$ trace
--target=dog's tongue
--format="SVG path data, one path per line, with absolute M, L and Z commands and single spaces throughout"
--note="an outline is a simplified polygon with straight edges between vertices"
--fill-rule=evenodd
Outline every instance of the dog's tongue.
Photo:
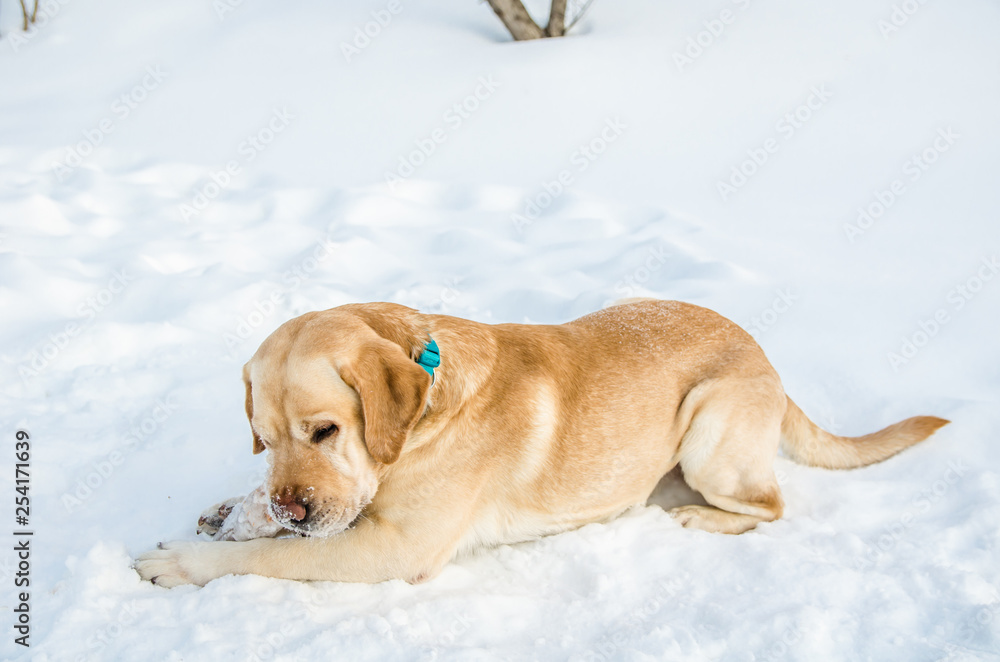
M 300 521 L 304 519 L 306 515 L 306 511 L 305 507 L 296 502 L 292 502 L 284 507 L 290 517 L 294 521 Z
M 291 498 L 278 500 L 272 503 L 272 508 L 276 517 L 283 520 L 287 517 L 293 521 L 302 521 L 306 516 L 306 510 L 304 506 Z

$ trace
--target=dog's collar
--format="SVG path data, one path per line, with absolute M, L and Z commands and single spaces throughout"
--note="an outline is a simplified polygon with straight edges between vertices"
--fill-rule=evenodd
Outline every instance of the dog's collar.
M 436 342 L 428 336 L 429 341 L 425 346 L 420 356 L 416 359 L 416 363 L 432 376 L 432 387 L 436 380 L 435 373 L 435 369 L 441 364 L 440 351 Z

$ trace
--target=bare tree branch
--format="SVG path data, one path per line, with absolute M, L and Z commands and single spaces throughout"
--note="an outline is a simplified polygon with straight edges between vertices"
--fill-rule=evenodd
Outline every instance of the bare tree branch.
M 514 39 L 518 41 L 541 38 L 545 37 L 546 33 L 537 25 L 525 8 L 520 0 L 487 0 L 491 7 L 510 32 Z
M 567 0 L 552 0 L 548 25 L 545 29 L 546 36 L 551 37 L 562 37 L 565 33 L 565 19 Z
M 23 18 L 23 31 L 27 31 L 29 23 L 29 13 L 26 4 L 25 0 L 20 0 Z
M 579 22 L 593 3 L 594 0 L 587 0 L 582 7 L 570 23 L 570 24 L 565 27 L 565 32 L 567 32 Z
M 32 13 L 31 14 L 30 21 L 33 25 L 36 21 L 39 4 L 39 0 L 34 0 L 34 4 Z

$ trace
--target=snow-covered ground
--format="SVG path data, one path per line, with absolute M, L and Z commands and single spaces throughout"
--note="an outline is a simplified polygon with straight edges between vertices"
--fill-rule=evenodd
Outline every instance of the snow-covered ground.
M 17 2 L 3 0 L 0 17 L 0 437 L 0 532 L 0 658 L 54 662 L 68 660 L 1000 660 L 1000 344 L 1000 185 L 1000 4 L 986 0 L 846 0 L 836 3 L 740 0 L 695 3 L 601 0 L 567 39 L 513 45 L 485 3 L 472 0 L 261 3 L 226 0 L 159 3 L 44 1 L 38 28 L 22 36 Z M 735 538 L 682 529 L 654 504 L 611 522 L 462 559 L 427 584 L 306 584 L 244 575 L 171 591 L 138 581 L 130 560 L 163 539 L 191 539 L 202 508 L 259 484 L 265 460 L 251 454 L 239 368 L 269 332 L 294 315 L 355 301 L 386 300 L 483 321 L 563 322 L 629 294 L 681 299 L 716 309 L 754 332 L 782 376 L 788 393 L 819 423 L 842 434 L 861 434 L 914 414 L 940 415 L 955 421 L 929 441 L 883 464 L 851 472 L 829 472 L 776 461 L 787 504 L 785 518 Z M 16 613 L 15 433 L 30 433 L 30 649 L 14 644 Z M 669 478 L 656 503 L 691 499 Z

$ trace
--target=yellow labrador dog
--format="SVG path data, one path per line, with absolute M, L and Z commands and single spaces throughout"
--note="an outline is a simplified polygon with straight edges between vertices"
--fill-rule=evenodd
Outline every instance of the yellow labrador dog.
M 779 446 L 793 459 L 813 466 L 841 469 L 876 463 L 926 438 L 948 421 L 933 417 L 914 417 L 860 438 L 835 437 L 814 425 L 784 393 L 780 380 L 755 341 L 738 326 L 707 309 L 679 302 L 645 300 L 622 303 L 563 325 L 482 324 L 385 303 L 347 305 L 294 318 L 270 335 L 243 369 L 254 453 L 268 451 L 269 475 L 256 500 L 275 522 L 261 536 L 290 531 L 301 535 L 218 542 L 173 542 L 140 556 L 135 567 L 143 578 L 164 586 L 205 583 L 228 574 L 254 574 L 287 579 L 375 582 L 397 578 L 416 583 L 435 576 L 456 555 L 483 547 L 526 540 L 609 519 L 646 500 L 662 477 L 679 463 L 686 482 L 710 504 L 679 507 L 669 511 L 683 526 L 735 535 L 782 516 L 783 500 L 772 468 Z

